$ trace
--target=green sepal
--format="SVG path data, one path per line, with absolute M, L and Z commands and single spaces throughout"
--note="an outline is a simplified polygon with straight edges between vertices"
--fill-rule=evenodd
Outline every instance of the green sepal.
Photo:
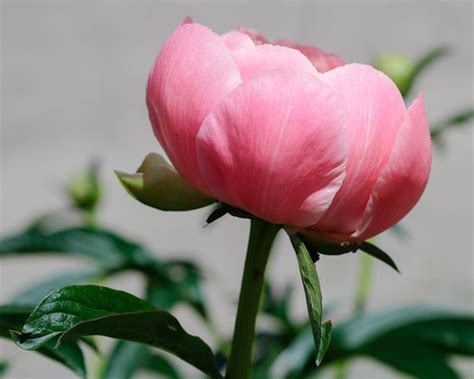
M 199 191 L 183 178 L 171 165 L 167 163 L 163 157 L 155 153 L 150 153 L 146 157 L 136 173 L 132 174 L 116 171 L 116 175 L 128 193 L 137 200 L 148 206 L 165 211 L 186 211 L 201 208 L 209 205 L 215 202 L 216 200 Z

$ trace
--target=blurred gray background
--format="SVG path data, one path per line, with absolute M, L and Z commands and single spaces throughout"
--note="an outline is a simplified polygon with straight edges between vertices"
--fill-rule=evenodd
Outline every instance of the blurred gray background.
M 148 71 L 164 40 L 187 14 L 221 33 L 240 25 L 258 29 L 271 39 L 288 38 L 336 52 L 349 62 L 370 62 L 371 58 L 384 51 L 401 51 L 415 58 L 436 45 L 449 45 L 453 53 L 424 74 L 417 87 L 424 90 L 429 118 L 434 121 L 473 104 L 473 4 L 469 1 L 374 1 L 210 2 L 92 1 L 3 1 L 1 9 L 2 74 L 1 137 L 1 234 L 13 232 L 39 213 L 64 205 L 63 187 L 68 178 L 85 167 L 93 156 L 101 159 L 107 194 L 100 221 L 134 239 L 143 240 L 161 256 L 191 257 L 205 266 L 213 316 L 219 329 L 231 334 L 234 318 L 234 304 L 239 288 L 248 228 L 247 221 L 227 217 L 203 230 L 208 209 L 187 213 L 163 213 L 143 206 L 126 195 L 113 175 L 113 169 L 133 171 L 149 151 L 162 151 L 152 134 L 145 107 L 144 92 Z M 472 127 L 448 132 L 445 151 L 435 150 L 430 184 L 418 206 L 402 223 L 410 232 L 410 239 L 403 241 L 390 232 L 381 235 L 378 242 L 397 262 L 404 274 L 400 276 L 382 264 L 376 263 L 376 271 L 369 304 L 370 309 L 410 303 L 430 303 L 474 311 L 473 222 L 473 149 Z M 46 256 L 40 259 L 7 259 L 0 262 L 0 303 L 6 301 L 19 290 L 38 279 L 80 264 Z M 342 314 L 352 306 L 358 265 L 357 255 L 323 258 L 319 266 L 325 302 L 341 304 Z M 54 363 L 0 340 L 0 357 L 13 362 L 6 378 L 72 378 L 73 374 Z M 305 306 L 296 265 L 289 243 L 280 236 L 271 264 L 271 278 L 281 289 L 287 281 L 297 284 L 293 300 L 295 314 L 304 317 Z M 352 379 L 382 379 L 399 377 L 395 372 L 361 359 L 353 366 Z M 120 276 L 108 284 L 140 295 L 141 284 L 136 276 Z M 202 333 L 199 322 L 183 309 L 178 309 L 178 317 L 192 334 Z M 474 375 L 471 366 L 461 361 L 467 376 Z

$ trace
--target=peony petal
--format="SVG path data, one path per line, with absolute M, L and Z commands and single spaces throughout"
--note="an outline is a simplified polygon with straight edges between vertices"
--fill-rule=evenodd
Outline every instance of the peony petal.
M 260 33 L 254 29 L 240 27 L 235 30 L 242 33 L 243 33 L 249 36 L 253 41 L 255 45 L 265 44 L 269 43 L 268 39 L 265 37 Z
M 321 231 L 350 235 L 354 232 L 359 224 L 375 183 L 388 160 L 394 144 L 397 133 L 401 126 L 406 113 L 404 103 L 399 91 L 392 81 L 385 75 L 370 66 L 355 64 L 349 64 L 320 75 L 320 77 L 342 96 L 343 105 L 347 113 L 350 151 L 346 171 L 346 177 L 331 206 L 314 229 Z
M 377 181 L 374 187 L 359 230 L 355 235 L 362 240 L 372 237 L 395 224 L 409 212 L 419 200 L 427 184 L 431 165 L 431 140 L 425 112 L 423 95 L 421 93 L 409 108 L 404 122 L 399 132 L 389 160 Z
M 234 59 L 239 69 L 239 71 L 243 82 L 255 76 L 264 72 L 279 69 L 287 69 L 297 71 L 305 72 L 317 75 L 317 71 L 312 65 L 306 57 L 296 50 L 284 47 L 265 44 L 257 46 L 251 49 L 244 49 L 232 52 Z
M 327 208 L 342 182 L 347 154 L 347 138 L 342 108 L 331 88 L 312 75 L 306 73 L 284 70 L 276 70 L 261 75 L 246 82 L 230 93 L 204 121 L 197 137 L 197 150 L 199 169 L 214 197 L 224 202 L 243 209 L 268 221 L 302 227 L 315 223 Z
M 252 39 L 246 34 L 241 32 L 235 31 L 230 32 L 226 33 L 221 36 L 225 44 L 231 52 L 242 49 L 247 49 L 254 48 L 255 45 Z
M 217 102 L 240 83 L 240 76 L 230 53 L 220 37 L 204 26 L 194 23 L 186 23 L 176 29 L 166 42 L 160 53 L 150 74 L 147 89 L 147 104 L 150 118 L 155 134 L 179 173 L 202 191 L 206 191 L 197 169 L 195 146 L 195 137 L 203 120 Z
M 316 47 L 298 44 L 291 41 L 283 39 L 284 40 L 278 40 L 273 44 L 291 48 L 299 51 L 308 58 L 317 70 L 318 72 L 323 73 L 331 70 L 337 67 L 342 66 L 347 63 L 335 54 L 326 52 Z

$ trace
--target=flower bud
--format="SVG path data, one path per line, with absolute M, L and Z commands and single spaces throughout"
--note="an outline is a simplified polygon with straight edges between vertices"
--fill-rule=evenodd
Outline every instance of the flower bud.
M 374 67 L 383 72 L 390 77 L 399 89 L 402 95 L 406 94 L 410 88 L 415 70 L 415 63 L 405 56 L 397 53 L 386 53 L 377 58 L 374 63 Z
M 74 206 L 79 209 L 89 211 L 95 209 L 101 197 L 101 191 L 97 173 L 97 166 L 94 162 L 90 168 L 86 171 L 74 176 L 68 185 L 67 188 L 68 195 Z
M 182 211 L 191 210 L 203 207 L 215 202 L 214 199 L 200 192 L 190 184 L 170 165 L 159 154 L 153 153 L 149 153 L 139 168 L 136 173 L 132 174 L 116 171 L 117 176 L 121 183 L 130 195 L 139 201 L 151 207 L 166 211 Z

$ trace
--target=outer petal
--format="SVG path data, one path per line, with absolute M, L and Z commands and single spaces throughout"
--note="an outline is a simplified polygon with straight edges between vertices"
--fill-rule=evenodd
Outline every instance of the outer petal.
M 269 43 L 268 39 L 260 33 L 257 31 L 253 29 L 241 27 L 240 27 L 235 30 L 242 33 L 243 33 L 249 36 L 253 41 L 255 45 L 265 44 Z
M 204 118 L 216 103 L 220 99 L 240 83 L 240 76 L 230 53 L 220 37 L 204 26 L 194 23 L 186 23 L 176 29 L 166 42 L 160 53 L 150 74 L 147 90 L 147 104 L 150 118 L 155 134 L 174 165 L 181 175 L 202 191 L 206 191 L 197 169 L 195 146 L 195 137 Z
M 350 64 L 335 69 L 319 76 L 342 96 L 344 106 L 348 116 L 349 143 L 350 148 L 345 180 L 329 209 L 314 229 L 321 231 L 350 235 L 354 232 L 359 224 L 375 183 L 389 158 L 398 132 L 406 114 L 404 103 L 399 91 L 392 81 L 385 75 L 370 66 L 355 64 Z
M 277 70 L 256 77 L 244 83 L 227 96 L 205 120 L 197 138 L 197 149 L 199 168 L 213 194 L 217 199 L 248 211 L 268 221 L 303 227 L 313 224 L 327 208 L 342 181 L 347 154 L 347 140 L 343 112 L 332 90 L 311 74 L 282 70 Z
M 285 69 L 310 73 L 317 76 L 317 72 L 307 58 L 296 50 L 284 47 L 265 44 L 249 49 L 242 49 L 234 52 L 233 57 L 239 69 L 242 80 L 245 81 L 255 76 L 264 72 L 279 69 Z
M 298 44 L 291 41 L 283 39 L 284 40 L 279 40 L 274 43 L 276 45 L 284 46 L 295 49 L 299 51 L 308 58 L 317 70 L 322 73 L 329 71 L 337 67 L 342 66 L 347 63 L 335 54 L 326 52 L 316 47 Z
M 224 42 L 231 52 L 242 49 L 247 49 L 254 48 L 255 45 L 252 39 L 247 34 L 237 31 L 233 31 L 226 33 L 221 36 Z
M 404 122 L 398 134 L 397 139 L 388 162 L 376 183 L 371 195 L 360 229 L 356 234 L 361 240 L 369 238 L 379 233 L 398 222 L 412 209 L 422 195 L 428 180 L 431 164 L 431 140 L 425 112 L 423 95 L 421 93 L 409 108 Z

